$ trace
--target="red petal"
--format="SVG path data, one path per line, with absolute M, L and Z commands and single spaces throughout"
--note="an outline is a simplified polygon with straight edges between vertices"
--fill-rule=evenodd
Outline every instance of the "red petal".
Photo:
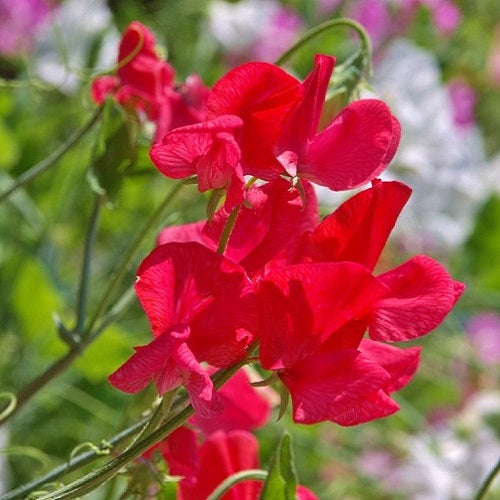
M 240 369 L 218 392 L 224 407 L 222 412 L 214 418 L 206 419 L 197 414 L 189 421 L 202 430 L 206 436 L 218 430 L 230 431 L 235 430 L 245 430 L 250 431 L 265 424 L 270 416 L 271 408 L 269 402 L 255 389 L 250 385 L 248 377 L 245 370 Z
M 172 354 L 173 362 L 182 370 L 184 377 L 184 383 L 190 398 L 195 413 L 204 418 L 213 418 L 221 412 L 223 407 L 220 397 L 215 391 L 213 384 L 208 373 L 200 364 L 194 356 L 188 345 L 184 343 L 178 346 Z
M 280 376 L 290 392 L 292 400 L 294 422 L 310 424 L 328 420 L 344 425 L 354 425 L 389 414 L 388 411 L 394 412 L 398 408 L 393 406 L 389 408 L 385 405 L 367 404 L 390 380 L 389 376 L 386 371 L 359 352 L 353 349 L 347 349 L 331 353 L 317 354 L 307 357 L 291 369 L 283 371 Z
M 200 467 L 196 486 L 186 497 L 181 483 L 181 491 L 185 500 L 198 500 L 207 498 L 212 492 L 224 479 L 237 472 L 250 469 L 258 468 L 258 442 L 252 434 L 244 431 L 234 431 L 227 433 L 219 431 L 210 436 L 201 446 L 199 451 L 200 461 Z M 224 500 L 252 500 L 257 498 L 261 483 L 254 481 L 244 481 L 232 487 L 224 496 Z
M 299 175 L 318 184 L 326 186 L 335 191 L 339 191 L 354 188 L 363 184 L 378 176 L 385 167 L 385 159 L 396 143 L 397 130 L 394 129 L 393 118 L 389 109 L 384 102 L 374 99 L 366 99 L 354 102 L 345 108 L 328 127 L 311 141 L 308 153 L 301 163 Z
M 311 235 L 310 242 L 306 255 L 314 261 L 348 261 L 357 262 L 372 270 L 377 262 L 383 248 L 400 212 L 411 194 L 411 189 L 402 183 L 395 181 L 391 182 L 378 182 L 371 188 L 361 192 L 346 201 L 332 214 L 324 219 Z
M 261 307 L 261 331 L 260 354 L 262 366 L 267 369 L 279 369 L 293 366 L 297 361 L 318 349 L 319 345 L 335 334 L 337 330 L 350 321 L 363 317 L 371 308 L 371 304 L 385 293 L 386 289 L 363 267 L 354 263 L 343 262 L 339 263 L 314 263 L 291 266 L 272 273 L 259 283 L 258 294 Z
M 194 431 L 182 426 L 175 430 L 160 444 L 159 448 L 165 460 L 168 464 L 170 474 L 174 476 L 183 476 L 180 486 L 183 491 L 188 491 L 195 485 L 199 469 L 199 452 L 198 448 L 197 437 Z
M 461 292 L 460 288 L 441 265 L 427 256 L 421 255 L 409 260 L 400 266 L 378 277 L 390 290 L 385 298 L 375 302 L 372 312 L 367 316 L 370 337 L 374 340 L 395 341 L 403 341 L 422 336 L 428 333 L 439 325 L 452 308 Z
M 158 336 L 176 324 L 189 324 L 191 331 L 189 346 L 198 360 L 204 360 L 215 366 L 226 366 L 245 357 L 247 346 L 252 342 L 258 323 L 256 298 L 253 293 L 253 285 L 239 265 L 197 243 L 170 243 L 155 248 L 139 267 L 138 280 L 135 286 L 137 294 L 152 326 L 153 335 Z
M 134 348 L 137 352 L 109 377 L 110 383 L 119 389 L 125 392 L 132 393 L 138 392 L 147 386 L 151 381 L 155 381 L 158 387 L 158 391 L 160 395 L 180 385 L 182 381 L 182 377 L 180 372 L 171 360 L 171 355 L 179 345 L 187 340 L 189 336 L 189 329 L 186 329 L 177 331 L 167 332 L 155 339 L 147 345 Z
M 237 134 L 237 139 L 242 151 L 242 159 L 243 173 L 256 176 L 262 179 L 270 179 L 278 177 L 284 170 L 274 156 L 273 150 L 284 119 L 291 108 L 302 96 L 302 88 L 301 83 L 278 67 L 271 64 L 258 62 L 245 64 L 230 71 L 215 84 L 208 99 L 208 114 L 210 118 L 226 114 L 237 115 L 243 119 L 244 124 Z
M 202 231 L 204 225 L 204 221 L 200 221 L 193 223 L 175 226 L 169 226 L 163 229 L 160 233 L 157 240 L 157 245 L 161 245 L 166 243 L 179 242 L 197 242 L 202 244 L 213 250 L 216 250 L 217 245 L 212 243 L 208 240 L 203 238 Z
M 411 347 L 407 349 L 401 349 L 397 347 L 379 342 L 372 341 L 368 339 L 363 339 L 358 349 L 371 360 L 375 362 L 385 369 L 391 377 L 391 382 L 383 389 L 388 393 L 396 391 L 407 385 L 417 370 L 420 358 L 421 347 Z
M 117 85 L 117 79 L 113 76 L 103 76 L 96 79 L 92 81 L 91 88 L 91 96 L 94 101 L 98 104 L 102 104 L 108 95 L 112 94 L 115 90 Z
M 275 149 L 276 155 L 287 172 L 290 161 L 294 156 L 298 159 L 303 158 L 307 152 L 308 142 L 316 135 L 329 81 L 335 64 L 335 58 L 324 55 L 316 55 L 314 68 L 303 83 L 304 93 L 302 100 L 294 107 L 288 115 Z M 292 158 L 289 155 L 293 152 Z
M 230 168 L 234 169 L 239 160 L 239 150 L 237 145 L 226 136 L 225 147 L 221 149 L 216 147 L 223 145 L 217 142 L 217 133 L 230 131 L 241 125 L 241 120 L 235 116 L 222 116 L 213 120 L 183 127 L 172 130 L 163 137 L 162 141 L 154 144 L 150 151 L 150 156 L 152 161 L 161 173 L 171 178 L 178 179 L 199 173 L 199 168 L 200 157 L 205 164 L 209 159 L 217 161 L 216 170 L 218 171 Z

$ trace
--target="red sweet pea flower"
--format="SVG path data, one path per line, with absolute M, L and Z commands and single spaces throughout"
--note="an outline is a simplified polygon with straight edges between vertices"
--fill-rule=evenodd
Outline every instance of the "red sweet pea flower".
M 231 132 L 242 125 L 241 119 L 232 115 L 226 115 L 208 121 L 174 129 L 165 135 L 161 141 L 152 146 L 150 153 L 151 159 L 160 172 L 170 178 L 179 179 L 194 175 L 198 176 L 198 190 L 202 192 L 212 189 L 228 189 L 228 196 L 231 200 L 231 209 L 237 204 L 242 203 L 244 196 L 244 182 L 240 162 L 240 149 Z
M 318 54 L 315 60 L 315 68 L 302 84 L 276 66 L 264 63 L 249 63 L 234 69 L 216 83 L 208 100 L 208 116 L 213 117 L 229 114 L 238 115 L 243 121 L 243 126 L 234 134 L 241 148 L 243 173 L 269 180 L 286 173 L 292 177 L 299 176 L 335 190 L 345 190 L 359 186 L 376 177 L 386 166 L 394 156 L 400 137 L 400 125 L 382 101 L 371 99 L 357 101 L 345 108 L 323 131 L 318 134 L 318 127 L 329 81 L 334 65 L 334 58 Z
M 384 103 L 378 100 L 367 99 L 354 102 L 345 108 L 325 129 L 318 134 L 318 127 L 329 81 L 335 61 L 331 56 L 317 55 L 315 59 L 315 67 L 303 83 L 304 92 L 302 100 L 291 110 L 282 129 L 275 147 L 276 156 L 286 172 L 292 177 L 299 176 L 336 191 L 350 189 L 361 185 L 378 176 L 391 160 L 395 153 L 400 139 L 400 127 L 398 122 Z
M 136 348 L 136 353 L 108 378 L 114 386 L 126 392 L 136 392 L 144 388 L 149 382 L 154 381 L 160 395 L 182 384 L 186 386 L 195 410 L 202 416 L 212 415 L 221 409 L 220 402 L 214 393 L 213 386 L 208 374 L 200 363 L 205 361 L 216 367 L 226 367 L 244 358 L 248 347 L 253 340 L 258 319 L 253 286 L 240 266 L 197 243 L 173 243 L 157 247 L 142 263 L 138 271 L 138 280 L 135 286 L 136 292 L 151 324 L 154 340 L 146 346 Z
M 169 466 L 169 474 L 183 476 L 179 484 L 178 500 L 198 500 L 207 498 L 220 483 L 231 475 L 237 472 L 258 467 L 258 443 L 255 437 L 247 431 L 235 430 L 228 432 L 218 431 L 211 434 L 202 444 L 198 445 L 195 432 L 184 427 L 180 427 L 171 434 L 161 443 L 153 449 L 159 449 Z M 226 500 L 253 500 L 257 498 L 261 483 L 254 481 L 243 481 L 232 487 L 222 498 Z
M 274 156 L 274 147 L 281 130 L 284 120 L 291 109 L 302 97 L 303 90 L 300 82 L 275 65 L 259 62 L 254 62 L 242 65 L 232 70 L 216 82 L 208 99 L 207 105 L 209 118 L 230 114 L 239 116 L 243 122 L 243 126 L 234 134 L 242 151 L 242 163 L 243 173 L 255 176 L 259 178 L 268 180 L 278 177 L 284 170 Z
M 141 23 L 134 21 L 127 28 L 124 33 L 119 46 L 117 75 L 100 77 L 94 80 L 91 87 L 91 95 L 96 103 L 101 104 L 108 95 L 112 94 L 118 103 L 144 113 L 148 119 L 156 123 L 156 134 L 155 141 L 161 139 L 166 132 L 172 128 L 198 122 L 204 120 L 206 116 L 206 106 L 209 90 L 197 75 L 191 75 L 184 84 L 178 88 L 174 88 L 174 80 L 175 72 L 171 65 L 159 58 L 155 50 L 155 39 L 151 32 Z
M 367 327 L 372 340 L 405 340 L 426 334 L 440 323 L 451 309 L 463 288 L 461 284 L 454 282 L 441 266 L 427 257 L 417 257 L 376 279 L 365 266 L 350 262 L 300 264 L 272 272 L 259 283 L 258 292 L 261 308 L 261 331 L 260 356 L 262 367 L 276 371 L 291 393 L 295 422 L 312 423 L 328 419 L 343 425 L 353 425 L 394 413 L 398 408 L 388 394 L 398 389 L 408 382 L 418 363 L 418 349 L 400 350 L 381 344 L 375 347 L 373 342 L 361 340 Z

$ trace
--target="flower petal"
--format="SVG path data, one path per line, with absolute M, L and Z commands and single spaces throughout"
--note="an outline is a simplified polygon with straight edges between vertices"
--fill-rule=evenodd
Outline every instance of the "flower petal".
M 263 397 L 258 390 L 252 387 L 249 382 L 249 379 L 244 369 L 240 369 L 218 392 L 224 407 L 222 412 L 214 418 L 202 418 L 198 413 L 189 421 L 202 430 L 206 436 L 218 430 L 223 430 L 227 432 L 234 430 L 245 430 L 250 431 L 265 424 L 270 416 L 271 408 L 268 400 Z
M 384 391 L 388 393 L 396 391 L 404 387 L 410 381 L 417 369 L 420 359 L 421 347 L 417 346 L 403 349 L 387 344 L 366 339 L 362 339 L 359 350 L 371 360 L 375 362 L 385 369 L 391 377 L 391 382 L 384 387 Z
M 367 317 L 370 337 L 374 340 L 395 341 L 404 341 L 427 334 L 439 325 L 450 311 L 463 290 L 463 284 L 454 281 L 441 265 L 427 256 L 421 255 L 413 258 L 396 268 L 379 276 L 379 281 L 387 286 L 389 290 L 387 297 L 376 301 L 371 312 Z
M 324 103 L 329 81 L 335 64 L 335 57 L 323 55 L 316 55 L 314 68 L 303 83 L 304 93 L 300 102 L 291 110 L 286 119 L 275 148 L 275 155 L 292 177 L 295 175 L 289 172 L 291 162 L 296 164 L 292 167 L 297 169 L 297 162 L 306 155 L 309 141 L 314 138 L 317 132 L 321 114 Z
M 311 235 L 305 255 L 314 261 L 347 261 L 358 262 L 371 270 L 375 267 L 383 248 L 400 212 L 411 194 L 411 189 L 400 182 L 385 182 L 377 181 L 371 188 L 357 194 L 342 204 L 335 212 L 324 219 Z
M 390 377 L 385 370 L 355 349 L 344 349 L 329 353 L 315 354 L 306 358 L 290 369 L 284 371 L 279 375 L 290 392 L 293 405 L 293 416 L 296 423 L 310 424 L 328 420 L 344 425 L 354 425 L 387 415 L 397 410 L 397 405 L 378 400 L 378 392 L 390 382 Z
M 300 82 L 275 65 L 259 62 L 243 64 L 229 72 L 215 84 L 208 99 L 208 117 L 211 118 L 226 114 L 236 115 L 242 118 L 244 125 L 237 133 L 237 139 L 242 152 L 242 165 L 244 174 L 252 175 L 268 180 L 278 177 L 284 170 L 274 156 L 273 149 L 284 119 L 291 108 L 301 97 L 303 91 Z
M 138 280 L 135 286 L 137 294 L 151 324 L 153 335 L 158 336 L 176 324 L 188 324 L 190 328 L 189 347 L 199 361 L 206 361 L 215 366 L 227 366 L 243 358 L 246 354 L 246 349 L 253 340 L 258 324 L 257 305 L 252 284 L 240 266 L 198 243 L 170 243 L 156 247 L 138 268 Z
M 391 155 L 399 136 L 399 128 L 395 128 L 395 120 L 386 104 L 379 100 L 373 99 L 364 99 L 352 103 L 343 110 L 333 121 L 330 125 L 311 141 L 307 156 L 300 162 L 299 175 L 311 181 L 337 191 L 355 188 L 377 177 L 386 166 L 386 159 Z
M 182 384 L 182 377 L 180 372 L 172 362 L 171 355 L 179 345 L 187 340 L 189 336 L 189 328 L 170 332 L 166 332 L 145 346 L 135 347 L 136 352 L 120 367 L 109 377 L 110 384 L 127 393 L 135 393 L 145 388 L 151 381 L 155 381 L 160 395 Z
M 371 309 L 372 303 L 385 294 L 387 289 L 374 278 L 368 270 L 358 264 L 347 262 L 339 263 L 319 263 L 301 264 L 287 267 L 269 274 L 258 285 L 258 294 L 261 311 L 261 327 L 260 358 L 263 367 L 267 369 L 280 369 L 293 366 L 297 361 L 315 351 L 344 325 L 353 320 L 363 318 Z

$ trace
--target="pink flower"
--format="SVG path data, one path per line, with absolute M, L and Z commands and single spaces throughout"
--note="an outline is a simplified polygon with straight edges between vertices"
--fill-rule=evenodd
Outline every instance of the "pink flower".
M 172 243 L 156 247 L 139 267 L 135 289 L 152 327 L 154 340 L 145 346 L 135 348 L 136 353 L 108 378 L 115 387 L 126 392 L 138 392 L 153 381 L 161 395 L 183 384 L 186 388 L 196 412 L 203 416 L 212 416 L 222 409 L 220 401 L 214 390 L 209 375 L 200 363 L 204 361 L 216 367 L 226 367 L 244 358 L 257 330 L 257 306 L 252 284 L 241 267 L 197 243 Z
M 459 127 L 465 128 L 475 123 L 475 118 L 474 114 L 476 102 L 476 94 L 473 88 L 464 81 L 459 79 L 455 79 L 448 83 L 448 89 L 453 107 L 454 122 Z
M 487 365 L 494 365 L 500 363 L 500 315 L 494 311 L 489 313 L 481 313 L 471 318 L 467 323 L 465 329 L 470 341 L 474 348 L 480 360 Z

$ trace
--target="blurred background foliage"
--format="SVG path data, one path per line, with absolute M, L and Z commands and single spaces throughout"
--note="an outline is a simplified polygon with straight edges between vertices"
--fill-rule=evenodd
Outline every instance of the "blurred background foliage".
M 465 83 L 475 96 L 471 124 L 481 143 L 481 165 L 472 162 L 466 167 L 477 181 L 486 171 L 483 191 L 474 184 L 474 203 L 467 206 L 467 230 L 453 245 L 426 238 L 421 248 L 415 244 L 418 228 L 409 223 L 394 237 L 385 257 L 388 262 L 399 263 L 408 255 L 424 250 L 447 264 L 455 277 L 467 283 L 468 291 L 440 329 L 423 340 L 423 360 L 415 380 L 396 397 L 403 410 L 392 417 L 351 429 L 332 425 L 294 426 L 289 416 L 258 431 L 263 464 L 269 460 L 284 427 L 292 430 L 300 480 L 324 499 L 412 498 L 420 491 L 428 499 L 464 498 L 460 492 L 478 486 L 478 476 L 465 489 L 459 476 L 469 466 L 483 478 L 500 443 L 498 364 L 500 353 L 500 135 L 500 3 L 494 0 L 449 0 L 460 16 L 452 30 L 440 30 L 435 7 L 439 2 L 410 2 L 414 9 L 397 30 L 389 30 L 374 44 L 375 70 L 394 40 L 403 38 L 431 55 L 439 70 L 442 85 L 457 79 Z M 47 2 L 52 6 L 24 36 L 24 42 L 0 53 L 0 193 L 37 162 L 49 155 L 86 122 L 95 109 L 88 95 L 91 76 L 113 66 L 119 35 L 132 20 L 139 20 L 153 30 L 162 51 L 176 70 L 178 82 L 195 71 L 209 86 L 234 64 L 252 59 L 259 27 L 234 18 L 235 31 L 243 40 L 251 30 L 248 46 L 220 42 L 227 18 L 216 18 L 222 4 L 242 4 L 246 2 L 183 0 L 118 0 L 82 2 Z M 68 329 L 73 328 L 85 239 L 95 195 L 88 180 L 100 128 L 95 127 L 51 169 L 0 203 L 0 363 L 1 391 L 17 392 L 68 350 L 58 335 L 54 313 Z M 7 453 L 0 465 L 0 492 L 26 482 L 67 460 L 73 449 L 83 442 L 99 443 L 137 420 L 153 399 L 153 390 L 129 396 L 110 387 L 106 377 L 130 355 L 132 346 L 145 343 L 150 338 L 148 322 L 135 301 L 118 321 L 107 328 L 68 370 L 36 395 L 0 432 Z M 139 130 L 137 157 L 102 210 L 92 259 L 88 311 L 92 315 L 121 256 L 175 183 L 158 174 L 147 157 L 150 140 L 147 127 Z M 207 200 L 192 186 L 186 186 L 141 246 L 113 298 L 112 305 L 133 283 L 136 266 L 152 247 L 159 227 L 203 219 Z M 295 15 L 296 35 L 328 18 L 358 13 L 362 22 L 361 1 L 292 0 L 272 3 Z M 298 53 L 289 69 L 302 78 L 310 69 L 314 52 L 334 53 L 340 62 L 353 52 L 357 42 L 342 28 L 323 35 Z M 125 479 L 121 477 L 88 498 L 118 498 Z M 432 473 L 418 465 L 423 448 L 437 461 Z M 490 430 L 486 442 L 493 448 L 490 454 L 475 450 L 486 426 Z M 384 4 L 394 21 L 405 3 L 386 0 Z M 425 193 L 412 186 L 437 222 L 443 214 L 432 211 Z M 66 31 L 65 22 L 81 21 L 77 31 Z M 9 2 L 0 0 L 0 15 L 7 15 Z M 486 314 L 488 320 L 481 328 L 472 321 Z M 412 485 L 401 480 L 402 475 L 414 474 Z M 462 134 L 451 126 L 446 134 Z M 0 18 L 0 32 L 7 26 Z M 76 9 L 72 16 L 62 11 Z M 438 489 L 451 482 L 448 490 Z

